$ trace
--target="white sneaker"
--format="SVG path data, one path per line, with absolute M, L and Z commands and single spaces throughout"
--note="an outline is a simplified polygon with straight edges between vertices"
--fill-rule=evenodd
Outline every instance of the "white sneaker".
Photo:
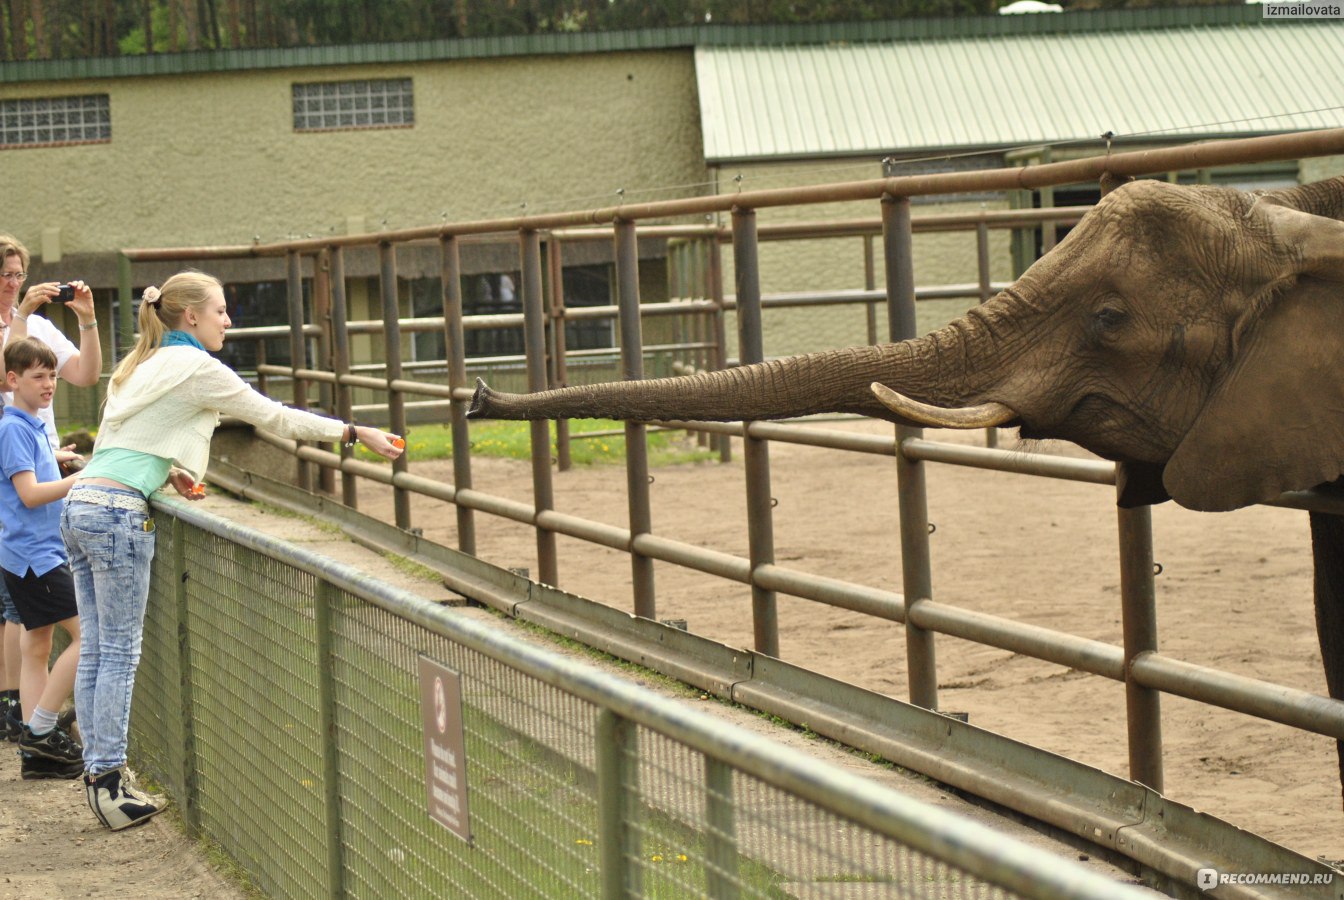
M 146 795 L 131 785 L 128 771 L 123 767 L 96 775 L 84 774 L 86 798 L 91 810 L 105 826 L 114 831 L 125 829 L 142 823 L 166 808 L 168 801 L 164 797 Z

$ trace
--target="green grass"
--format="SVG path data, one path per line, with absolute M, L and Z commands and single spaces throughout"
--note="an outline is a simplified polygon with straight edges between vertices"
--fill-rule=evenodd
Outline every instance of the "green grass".
M 623 434 L 604 434 L 613 431 L 622 432 L 625 423 L 611 420 L 583 420 L 570 423 L 571 459 L 575 465 L 607 465 L 624 463 L 625 439 Z M 531 458 L 531 422 L 483 421 L 470 424 L 471 450 L 473 455 L 524 460 Z M 694 438 L 685 432 L 649 430 L 647 440 L 650 466 L 659 466 L 707 460 L 716 456 L 709 450 L 698 446 Z M 415 425 L 408 429 L 406 449 L 412 460 L 449 459 L 452 455 L 452 437 L 449 425 Z M 374 461 L 383 459 L 360 445 L 356 452 L 360 459 Z M 556 457 L 555 422 L 550 422 L 551 457 Z M 597 432 L 594 437 L 582 437 Z

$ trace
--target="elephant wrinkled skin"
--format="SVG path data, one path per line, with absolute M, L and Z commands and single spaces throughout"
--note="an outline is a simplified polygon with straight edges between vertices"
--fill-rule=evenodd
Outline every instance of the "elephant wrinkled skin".
M 1020 426 L 1023 437 L 1070 440 L 1107 459 L 1127 463 L 1119 501 L 1127 506 L 1172 499 L 1190 509 L 1221 512 L 1341 480 L 1344 468 L 1344 177 L 1279 191 L 1248 193 L 1222 188 L 1137 180 L 1104 196 L 1060 244 L 999 295 L 931 334 L 905 342 L 816 353 L 687 377 L 574 387 L 523 395 L 498 394 L 479 382 L 470 415 L 479 418 L 531 419 L 600 417 L 633 420 L 756 420 L 829 412 L 859 413 L 913 425 L 980 428 L 989 421 Z M 1330 696 L 1344 699 L 1344 521 L 1333 515 L 1311 513 L 1318 627 Z

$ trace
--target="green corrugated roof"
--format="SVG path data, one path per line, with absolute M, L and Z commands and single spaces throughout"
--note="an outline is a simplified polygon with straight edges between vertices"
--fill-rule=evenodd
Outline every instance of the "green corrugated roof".
M 1193 137 L 1246 135 L 1344 126 L 1344 20 L 1260 21 L 1258 6 L 1251 24 L 1085 33 L 1030 33 L 838 45 L 759 47 L 698 46 L 696 65 L 706 159 L 711 162 L 883 154 L 956 148 L 1002 147 L 1093 138 L 1109 131 L 1120 137 Z M 1023 18 L 1063 20 L 1077 14 L 1038 14 Z
M 985 17 L 910 19 L 872 22 L 779 26 L 732 26 L 716 25 L 615 32 L 555 34 L 263 50 L 226 50 L 100 58 L 0 63 L 0 84 L 15 82 L 131 77 L 242 70 L 482 58 L 505 56 L 571 54 L 716 46 L 750 46 L 916 40 L 963 37 L 1094 32 L 1260 22 L 1259 8 L 1236 5 Z

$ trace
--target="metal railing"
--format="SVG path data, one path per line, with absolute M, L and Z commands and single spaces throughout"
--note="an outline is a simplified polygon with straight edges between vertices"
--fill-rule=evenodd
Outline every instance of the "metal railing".
M 759 208 L 851 200 L 880 202 L 889 339 L 915 337 L 911 195 L 1058 186 L 1108 174 L 1122 176 L 1344 152 L 1344 129 L 1105 156 L 1020 169 L 906 177 L 660 202 L 580 212 L 443 225 L 388 233 L 235 248 L 126 251 L 130 261 L 284 255 L 289 259 L 291 297 L 302 296 L 301 257 L 314 256 L 330 300 L 318 305 L 330 323 L 331 371 L 301 365 L 281 370 L 293 378 L 295 403 L 308 405 L 308 381 L 333 385 L 337 413 L 347 415 L 353 386 L 387 390 L 387 422 L 395 431 L 404 428 L 408 393 L 448 398 L 455 447 L 453 484 L 412 476 L 404 456 L 389 468 L 267 437 L 298 455 L 300 484 L 311 484 L 313 466 L 340 471 L 343 501 L 354 506 L 360 476 L 394 487 L 396 526 L 411 529 L 409 497 L 414 492 L 455 504 L 459 549 L 475 553 L 474 513 L 480 511 L 530 525 L 536 532 L 538 581 L 559 584 L 556 535 L 569 535 L 631 554 L 634 613 L 653 619 L 657 610 L 650 564 L 657 559 L 751 585 L 756 650 L 778 655 L 775 593 L 782 592 L 906 623 L 909 696 L 919 706 L 937 708 L 934 634 L 941 632 L 1102 675 L 1126 683 L 1131 778 L 1162 790 L 1160 692 L 1168 692 L 1344 740 L 1344 703 L 1161 656 L 1156 650 L 1151 521 L 1147 508 L 1120 511 L 1123 647 L 938 604 L 933 596 L 923 464 L 936 461 L 1113 484 L 1113 466 L 979 448 L 945 446 L 925 440 L 920 429 L 898 428 L 893 439 L 820 432 L 778 422 L 693 427 L 743 438 L 750 550 L 745 558 L 655 535 L 649 525 L 649 480 L 641 424 L 627 424 L 629 520 L 626 526 L 590 521 L 554 508 L 549 431 L 544 422 L 532 425 L 532 504 L 518 502 L 473 489 L 466 410 L 472 395 L 464 349 L 459 244 L 476 236 L 513 232 L 519 243 L 528 388 L 535 391 L 549 385 L 548 359 L 557 357 L 547 337 L 542 247 L 563 228 L 613 222 L 623 375 L 637 378 L 642 360 L 636 223 L 644 219 L 719 212 L 731 214 L 740 356 L 744 364 L 761 359 L 763 296 L 756 248 L 761 237 L 754 212 Z M 782 440 L 893 455 L 898 461 L 903 590 L 900 594 L 782 567 L 774 559 L 768 445 Z M 395 247 L 403 242 L 436 239 L 441 247 L 445 339 L 449 351 L 447 387 L 401 378 Z M 380 247 L 384 345 L 389 363 L 385 378 L 353 374 L 347 350 L 350 328 L 345 316 L 342 248 L 372 242 Z M 1307 493 L 1280 499 L 1284 505 L 1344 512 L 1344 503 Z M 305 362 L 304 323 L 296 317 L 291 324 L 293 359 Z M 716 240 L 710 257 L 711 285 L 723 283 Z M 719 329 L 723 296 L 711 297 Z M 961 227 L 982 227 L 974 216 L 960 219 Z
M 176 797 L 188 827 L 222 845 L 268 896 L 623 898 L 820 896 L 839 882 L 873 897 L 1128 898 L 1141 893 L 1063 859 L 581 663 L 520 640 L 499 623 L 485 623 L 369 578 L 365 573 L 178 503 L 155 503 L 160 523 L 132 725 L 132 750 L 139 764 Z M 460 675 L 463 753 L 454 770 L 466 781 L 458 835 L 431 819 L 418 663 L 423 656 Z

